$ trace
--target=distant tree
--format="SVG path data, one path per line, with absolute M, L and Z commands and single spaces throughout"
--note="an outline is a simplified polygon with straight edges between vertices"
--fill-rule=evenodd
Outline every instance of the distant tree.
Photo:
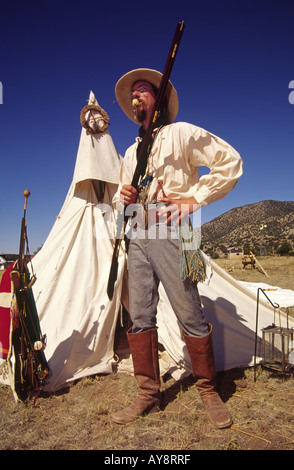
M 277 253 L 281 255 L 281 256 L 289 254 L 289 253 L 291 250 L 291 245 L 288 243 L 284 243 L 277 249 Z
M 251 250 L 252 252 L 252 249 L 249 243 L 246 243 L 244 246 L 244 253 L 245 255 L 249 255 L 250 253 Z
M 222 252 L 222 253 L 227 254 L 227 250 L 226 246 L 222 245 L 219 246 L 219 247 Z

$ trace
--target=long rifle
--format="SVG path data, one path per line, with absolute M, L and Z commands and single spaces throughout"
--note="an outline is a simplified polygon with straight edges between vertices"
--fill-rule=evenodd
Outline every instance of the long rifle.
M 140 177 L 144 176 L 146 169 L 148 157 L 148 148 L 151 141 L 153 131 L 165 96 L 166 90 L 171 72 L 175 59 L 183 32 L 184 28 L 184 21 L 178 23 L 176 29 L 170 49 L 154 105 L 152 115 L 141 146 L 135 171 L 132 179 L 131 186 L 137 188 Z M 114 286 L 117 278 L 118 264 L 118 259 L 123 233 L 129 217 L 123 214 L 118 215 L 117 232 L 109 276 L 107 289 L 107 293 L 110 300 L 113 298 Z

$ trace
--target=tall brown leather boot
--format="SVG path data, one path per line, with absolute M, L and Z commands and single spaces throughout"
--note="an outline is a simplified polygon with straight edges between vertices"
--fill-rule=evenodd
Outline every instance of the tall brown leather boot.
M 133 421 L 143 414 L 154 410 L 158 410 L 161 402 L 159 365 L 158 354 L 158 342 L 157 329 L 155 328 L 139 333 L 127 333 L 128 340 L 131 351 L 134 369 L 134 375 L 139 385 L 139 393 L 131 405 L 115 414 L 110 418 L 115 422 L 119 424 L 126 424 Z
M 204 337 L 193 337 L 183 334 L 191 361 L 193 374 L 196 379 L 197 379 L 196 386 L 199 392 L 211 422 L 218 428 L 225 428 L 231 426 L 232 422 L 232 419 L 228 410 L 224 403 L 223 403 L 215 389 L 216 379 L 216 374 L 212 340 L 212 327 L 210 323 L 209 326 L 210 332 Z

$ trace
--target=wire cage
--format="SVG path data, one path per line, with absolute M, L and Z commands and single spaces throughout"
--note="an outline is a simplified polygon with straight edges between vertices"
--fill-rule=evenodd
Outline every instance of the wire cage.
M 287 317 L 287 327 L 282 327 L 280 322 L 280 326 L 276 326 L 275 321 L 276 310 L 279 309 L 279 305 L 271 302 L 265 291 L 273 289 L 265 289 L 259 288 L 257 294 L 256 326 L 255 343 L 254 375 L 254 380 L 256 380 L 256 367 L 257 345 L 258 320 L 260 291 L 262 292 L 274 309 L 274 323 L 262 329 L 261 328 L 262 336 L 262 354 L 261 365 L 266 368 L 275 371 L 285 374 L 291 373 L 294 367 L 294 332 L 293 328 L 289 328 L 288 321 L 288 314 Z

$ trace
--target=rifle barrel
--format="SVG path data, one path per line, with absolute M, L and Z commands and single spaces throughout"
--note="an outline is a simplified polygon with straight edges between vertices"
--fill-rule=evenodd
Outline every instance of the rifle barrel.
M 138 156 L 138 160 L 131 184 L 133 187 L 137 188 L 140 177 L 144 176 L 146 169 L 148 156 L 148 152 L 147 150 L 151 140 L 153 130 L 155 126 L 159 111 L 161 107 L 165 95 L 171 72 L 176 56 L 180 42 L 184 29 L 184 21 L 180 21 L 177 25 L 167 59 L 164 70 L 158 90 L 151 118 L 144 137 L 140 151 Z M 120 230 L 117 229 L 115 244 L 112 259 L 108 281 L 107 292 L 109 299 L 112 300 L 114 289 L 114 285 L 117 279 L 118 263 L 118 257 L 121 241 L 121 225 Z M 119 217 L 123 217 L 123 228 L 125 228 L 128 218 L 125 214 L 120 214 Z
M 25 197 L 24 208 L 24 212 L 23 217 L 21 223 L 20 246 L 19 244 L 19 268 L 21 273 L 23 272 L 24 264 L 24 250 L 26 238 L 26 214 L 28 198 L 30 196 L 30 192 L 27 188 L 23 193 L 24 197 Z
M 184 21 L 178 23 L 176 29 L 168 55 L 164 70 L 158 90 L 151 118 L 145 134 L 139 154 L 138 158 L 138 162 L 134 173 L 131 185 L 134 187 L 138 186 L 139 179 L 145 172 L 148 158 L 147 149 L 149 145 L 154 127 L 155 126 L 159 111 L 163 101 L 170 76 L 184 29 Z

